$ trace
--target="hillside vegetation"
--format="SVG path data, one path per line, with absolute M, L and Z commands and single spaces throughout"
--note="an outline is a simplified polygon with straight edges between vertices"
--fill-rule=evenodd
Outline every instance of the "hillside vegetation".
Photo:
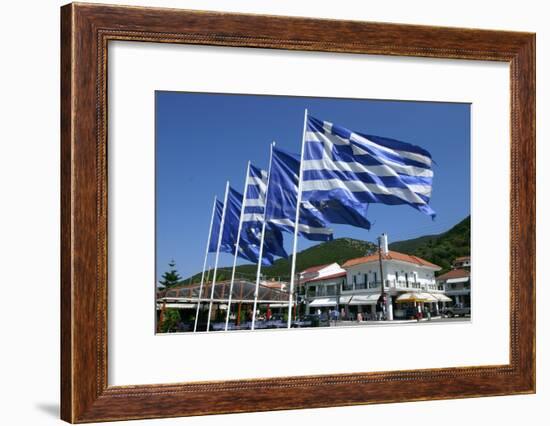
M 389 249 L 418 256 L 442 267 L 441 274 L 451 269 L 452 261 L 457 257 L 470 255 L 470 215 L 463 220 L 449 230 L 441 234 L 435 235 L 425 236 L 413 239 L 396 242 L 389 245 Z
M 451 267 L 452 262 L 456 257 L 470 255 L 470 215 L 462 221 L 447 231 L 441 234 L 423 236 L 413 239 L 395 242 L 388 245 L 391 250 L 418 256 L 442 267 L 441 273 L 448 271 Z M 309 248 L 298 253 L 296 270 L 301 271 L 312 266 L 328 264 L 335 262 L 342 264 L 349 259 L 364 256 L 377 250 L 376 243 L 349 238 L 340 238 L 332 241 L 325 242 Z M 262 268 L 262 274 L 264 278 L 289 279 L 291 257 L 275 261 L 274 265 Z M 236 269 L 236 277 L 254 279 L 256 275 L 256 264 L 239 265 Z M 217 278 L 220 281 L 231 278 L 231 268 L 219 268 Z M 194 276 L 185 278 L 181 283 L 195 283 L 200 282 L 201 274 L 197 272 Z

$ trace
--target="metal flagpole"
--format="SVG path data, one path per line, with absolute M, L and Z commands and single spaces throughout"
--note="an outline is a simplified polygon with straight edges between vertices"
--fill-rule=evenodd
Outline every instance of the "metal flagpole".
M 240 243 L 240 238 L 246 200 L 247 195 L 248 181 L 250 169 L 250 160 L 247 165 L 247 169 L 245 181 L 245 187 L 243 193 L 243 200 L 242 202 L 240 216 L 238 229 L 235 248 L 233 266 L 231 279 L 230 286 L 225 325 L 225 331 L 227 331 L 228 327 L 230 312 L 232 297 L 233 286 L 235 277 L 236 266 L 238 251 Z
M 292 319 L 292 312 L 293 296 L 295 276 L 297 244 L 298 238 L 298 232 L 300 209 L 302 194 L 302 172 L 305 142 L 308 112 L 305 108 L 302 143 L 298 181 L 298 189 L 295 220 L 293 244 L 293 251 L 291 271 L 291 279 L 289 292 L 288 315 L 288 322 L 287 327 L 290 328 Z
M 258 297 L 259 293 L 259 286 L 261 270 L 261 266 L 263 254 L 263 249 L 265 233 L 266 223 L 267 201 L 268 194 L 273 152 L 273 147 L 275 146 L 275 142 L 272 142 L 270 149 L 270 157 L 268 169 L 267 183 L 266 190 L 264 196 L 264 209 L 262 223 L 261 239 L 260 240 L 259 255 L 257 268 L 256 281 L 254 296 L 251 330 L 254 330 Z
M 220 227 L 217 246 L 214 268 L 209 306 L 208 315 L 207 321 L 206 332 L 209 332 L 209 329 L 211 317 L 211 312 L 213 304 L 214 293 L 217 275 L 217 270 L 219 258 L 219 253 L 221 245 L 224 228 L 225 215 L 227 208 L 227 203 L 229 188 L 229 181 L 227 181 L 226 185 L 222 215 L 220 223 Z
M 196 313 L 195 317 L 194 330 L 196 333 L 199 314 L 201 300 L 204 281 L 205 271 L 207 263 L 207 260 L 211 238 L 211 235 L 214 217 L 217 199 L 215 195 L 213 206 L 207 242 L 204 261 L 199 290 Z

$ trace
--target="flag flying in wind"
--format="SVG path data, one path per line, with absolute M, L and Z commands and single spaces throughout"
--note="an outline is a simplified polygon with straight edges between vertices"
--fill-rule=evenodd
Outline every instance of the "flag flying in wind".
M 241 212 L 243 196 L 237 191 L 231 187 L 229 187 L 223 230 L 222 239 L 222 247 L 224 248 L 223 252 L 234 253 L 237 242 L 238 229 L 239 227 Z
M 246 198 L 244 204 L 244 210 L 241 237 L 247 244 L 252 246 L 252 249 L 260 243 L 262 226 L 264 218 L 265 201 L 265 197 L 267 186 L 267 172 L 250 164 L 247 180 L 246 193 Z M 264 246 L 262 264 L 272 264 L 273 257 L 288 257 L 283 244 L 283 236 L 280 230 L 267 224 L 264 235 Z M 255 257 L 257 258 L 259 251 Z
M 431 196 L 433 174 L 431 156 L 429 152 L 415 145 L 387 138 L 356 133 L 337 125 L 308 116 L 304 147 L 302 186 L 302 198 L 317 207 L 330 222 L 331 214 L 343 223 L 352 224 L 366 214 L 366 204 L 371 203 L 380 203 L 390 205 L 406 204 L 434 218 L 436 214 L 428 204 Z M 345 222 L 345 215 L 340 212 L 346 213 L 350 222 Z
M 326 200 L 312 200 L 302 202 L 305 204 L 309 203 L 319 211 L 324 219 L 325 220 L 330 223 L 345 224 L 363 228 L 368 230 L 372 227 L 370 221 L 367 219 L 368 203 L 356 204 L 347 199 L 330 199 Z
M 208 253 L 215 253 L 217 250 L 221 223 L 222 219 L 223 211 L 223 202 L 217 199 L 216 202 L 214 212 L 212 220 L 212 226 L 210 238 L 210 243 L 208 249 Z M 230 252 L 230 250 L 224 250 L 221 246 L 219 251 L 226 252 L 224 251 Z
M 296 209 L 298 193 L 298 177 L 300 165 L 299 156 L 289 153 L 277 148 L 273 148 L 272 160 L 266 204 L 266 220 L 271 224 L 282 230 L 293 233 L 296 216 Z M 321 213 L 310 203 L 302 203 L 300 208 L 298 232 L 302 236 L 308 239 L 318 241 L 325 241 L 334 239 L 332 230 L 326 227 L 326 222 Z
M 230 187 L 228 194 L 221 242 L 220 247 L 220 252 L 234 254 L 235 250 L 243 200 L 243 195 L 234 189 Z M 237 254 L 239 257 L 254 263 L 258 262 L 260 240 L 256 233 L 251 232 L 248 228 L 242 227 Z M 223 209 L 223 203 L 217 200 L 214 215 L 209 252 L 216 252 L 217 248 Z M 270 244 L 265 244 L 262 259 L 263 265 L 272 265 L 274 261 L 274 256 L 277 255 L 269 250 L 276 244 L 271 241 L 276 238 L 270 235 Z M 287 256 L 282 247 L 282 235 L 281 238 L 281 247 L 276 250 L 277 253 L 283 253 L 285 257 Z

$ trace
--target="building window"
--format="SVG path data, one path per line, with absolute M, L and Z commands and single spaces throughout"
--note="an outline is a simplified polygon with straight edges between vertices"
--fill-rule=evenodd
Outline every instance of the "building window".
M 343 286 L 344 290 L 350 290 L 354 287 L 350 284 L 348 284 L 347 279 L 344 279 L 343 282 Z

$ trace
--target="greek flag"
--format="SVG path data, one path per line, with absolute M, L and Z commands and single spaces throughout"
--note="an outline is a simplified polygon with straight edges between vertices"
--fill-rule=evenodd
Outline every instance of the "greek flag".
M 222 239 L 222 247 L 224 248 L 224 252 L 234 253 L 235 247 L 237 243 L 237 237 L 241 214 L 243 195 L 231 187 L 229 187 L 223 230 Z M 225 248 L 229 248 L 228 252 Z
M 221 222 L 222 222 L 223 208 L 224 205 L 222 201 L 216 199 L 216 202 L 212 222 L 212 226 L 210 238 L 210 243 L 208 249 L 208 253 L 213 253 L 217 252 L 218 244 Z M 223 240 L 219 251 L 231 253 L 231 247 L 223 247 Z
M 230 186 L 228 193 L 220 247 L 220 251 L 234 255 L 237 242 L 238 229 L 241 216 L 241 212 L 243 201 L 243 195 Z M 260 241 L 259 237 L 259 233 L 251 229 L 251 222 L 245 225 L 244 221 L 241 231 L 237 253 L 238 257 L 254 263 L 258 263 Z M 264 252 L 262 258 L 262 264 L 266 265 L 272 265 L 274 261 L 274 257 L 282 255 L 288 257 L 282 246 L 282 234 L 278 231 L 272 232 L 270 229 L 269 238 L 264 244 Z M 216 252 L 218 241 L 223 211 L 223 203 L 217 200 L 214 215 L 210 243 L 209 252 Z M 276 245 L 279 243 L 280 238 L 280 246 Z M 278 240 L 277 234 L 280 236 Z
M 293 233 L 296 214 L 300 163 L 299 156 L 289 153 L 277 148 L 273 148 L 272 158 L 266 204 L 266 220 L 272 225 L 287 232 Z M 311 240 L 320 241 L 333 240 L 333 231 L 326 227 L 326 221 L 318 210 L 310 203 L 301 203 L 298 229 L 299 235 Z
M 429 152 L 415 145 L 383 137 L 360 134 L 308 115 L 304 146 L 304 152 L 302 168 L 302 198 L 317 206 L 332 200 L 339 207 L 344 206 L 348 212 L 357 211 L 356 219 L 366 214 L 366 203 L 380 203 L 390 205 L 406 204 L 434 218 L 436 214 L 428 204 L 431 196 L 433 175 L 431 156 Z M 325 207 L 324 213 L 331 213 L 330 205 Z
M 248 174 L 246 188 L 246 198 L 244 204 L 244 210 L 241 237 L 250 245 L 252 250 L 256 250 L 256 246 L 260 244 L 262 226 L 264 218 L 265 200 L 267 185 L 267 172 L 256 167 L 250 164 Z M 280 230 L 266 223 L 264 238 L 264 246 L 262 264 L 273 264 L 273 257 L 288 257 L 283 244 L 283 236 Z M 259 253 L 259 249 L 256 253 L 256 260 Z

